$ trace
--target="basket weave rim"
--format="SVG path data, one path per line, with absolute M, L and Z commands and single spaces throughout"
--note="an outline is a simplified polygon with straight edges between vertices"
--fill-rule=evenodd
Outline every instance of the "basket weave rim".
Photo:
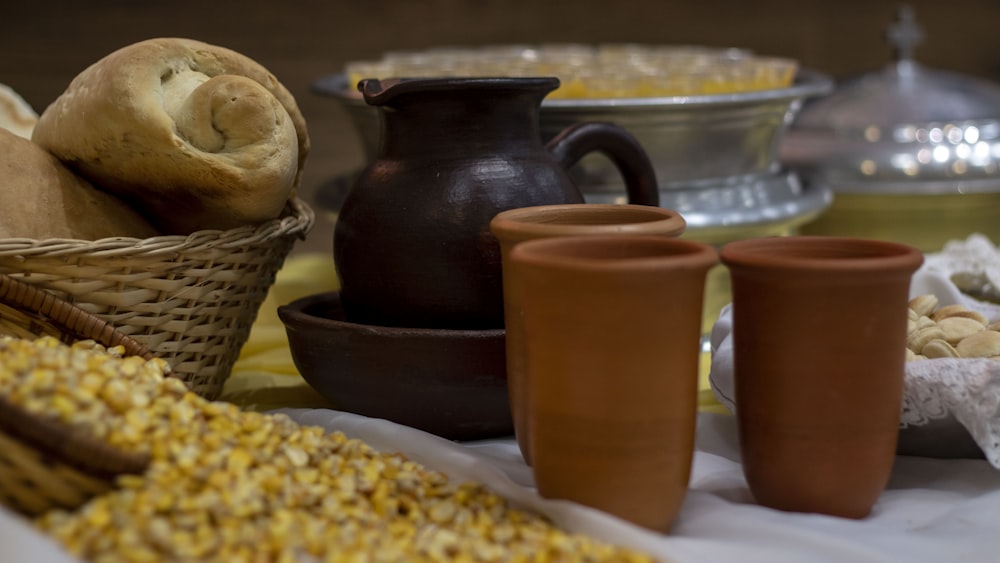
M 0 431 L 49 457 L 63 462 L 81 472 L 102 478 L 122 473 L 141 473 L 149 463 L 148 456 L 123 451 L 79 430 L 63 424 L 54 417 L 32 413 L 0 396 Z M 122 346 L 126 355 L 136 355 L 148 360 L 154 357 L 153 352 L 143 344 L 116 329 L 109 323 L 60 298 L 45 290 L 0 273 L 0 304 L 21 311 L 75 339 L 93 340 L 107 347 Z
M 153 358 L 154 354 L 147 346 L 118 330 L 108 322 L 62 299 L 46 290 L 14 278 L 6 274 L 0 273 L 0 303 L 31 315 L 38 320 L 58 329 L 64 334 L 79 340 L 93 340 L 107 347 L 123 346 L 126 354 L 140 356 L 148 360 Z
M 0 431 L 51 460 L 55 460 L 85 474 L 104 479 L 110 478 L 120 474 L 142 474 L 150 464 L 150 457 L 145 454 L 125 451 L 83 431 L 67 425 L 52 416 L 45 416 L 30 412 L 0 396 Z
M 288 201 L 284 215 L 259 225 L 248 225 L 226 230 L 202 230 L 186 235 L 161 235 L 143 239 L 131 237 L 113 237 L 91 241 L 76 239 L 47 239 L 11 238 L 0 239 L 0 256 L 67 256 L 84 253 L 91 255 L 105 256 L 142 254 L 153 255 L 197 251 L 203 249 L 236 247 L 293 235 L 303 237 L 310 229 L 315 219 L 314 211 L 300 198 L 294 197 Z

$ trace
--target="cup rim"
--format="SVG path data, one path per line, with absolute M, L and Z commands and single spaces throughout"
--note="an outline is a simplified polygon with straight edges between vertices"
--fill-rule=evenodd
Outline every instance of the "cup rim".
M 615 271 L 619 272 L 654 270 L 662 268 L 708 267 L 718 262 L 718 255 L 714 247 L 706 243 L 696 241 L 652 235 L 569 235 L 534 239 L 521 242 L 512 249 L 510 258 L 513 263 L 526 264 L 564 269 Z M 640 246 L 650 249 L 650 253 L 623 257 L 576 254 L 572 252 L 583 250 L 596 251 L 619 248 L 624 246 Z
M 495 215 L 490 222 L 490 231 L 501 240 L 523 240 L 540 237 L 600 235 L 607 234 L 648 234 L 650 228 L 663 229 L 657 236 L 680 236 L 686 229 L 687 224 L 682 215 L 675 210 L 663 207 L 634 204 L 571 203 L 530 206 L 505 210 Z M 559 218 L 574 217 L 598 216 L 613 211 L 623 215 L 631 214 L 636 217 L 649 217 L 649 220 L 628 222 L 624 221 L 608 223 L 560 222 Z
M 916 270 L 923 263 L 923 253 L 918 249 L 906 244 L 884 240 L 854 237 L 815 235 L 793 235 L 789 236 L 758 237 L 730 242 L 723 245 L 719 253 L 722 263 L 731 268 L 750 267 L 785 270 L 861 271 L 884 271 L 896 268 Z

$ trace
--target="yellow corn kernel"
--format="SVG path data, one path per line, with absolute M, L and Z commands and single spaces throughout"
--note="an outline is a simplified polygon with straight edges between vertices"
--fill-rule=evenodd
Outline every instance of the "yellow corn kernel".
M 35 520 L 36 525 L 86 561 L 247 561 L 290 562 L 303 560 L 376 562 L 469 561 L 652 561 L 644 555 L 559 530 L 541 516 L 515 509 L 482 485 L 454 483 L 443 473 L 432 471 L 396 453 L 379 453 L 363 442 L 318 428 L 300 426 L 284 415 L 244 412 L 232 405 L 202 399 L 170 376 L 166 362 L 121 357 L 124 351 L 87 342 L 67 346 L 51 338 L 28 341 L 0 337 L 0 392 L 35 412 L 53 414 L 124 450 L 148 454 L 151 461 L 144 475 L 119 475 L 115 488 L 72 512 L 51 511 Z

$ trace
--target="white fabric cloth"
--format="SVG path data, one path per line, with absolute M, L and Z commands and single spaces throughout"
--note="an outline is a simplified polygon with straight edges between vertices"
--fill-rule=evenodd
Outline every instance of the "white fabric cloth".
M 946 243 L 940 252 L 926 255 L 925 263 L 921 269 L 925 272 L 941 274 L 945 276 L 957 275 L 962 286 L 977 290 L 985 290 L 992 293 L 994 297 L 1000 298 L 1000 249 L 988 238 L 981 234 L 974 234 L 963 240 L 953 240 Z M 992 305 L 989 310 L 996 313 L 1000 308 Z M 969 299 L 963 295 L 954 295 L 955 299 Z M 979 304 L 974 300 L 970 300 L 973 308 Z
M 605 514 L 568 502 L 543 499 L 535 492 L 530 469 L 524 463 L 512 438 L 458 444 L 406 427 L 344 413 L 320 409 L 287 412 L 301 422 L 340 430 L 385 451 L 401 451 L 414 460 L 445 472 L 456 479 L 481 481 L 512 501 L 550 516 L 561 527 L 646 551 L 662 560 L 680 563 L 714 563 L 728 561 L 755 563 L 809 562 L 822 563 L 981 561 L 1000 561 L 1000 475 L 985 460 L 941 460 L 899 456 L 889 486 L 867 519 L 853 520 L 810 514 L 788 513 L 760 507 L 753 502 L 741 470 L 734 416 L 705 413 L 700 414 L 696 450 L 689 491 L 673 531 L 667 535 L 652 533 Z
M 908 453 L 936 457 L 950 457 L 969 454 L 968 449 L 956 446 L 955 440 L 972 440 L 993 466 L 1000 469 L 1000 362 L 988 359 L 934 359 L 907 363 L 906 369 L 901 426 Z M 932 294 L 938 297 L 939 305 L 960 304 L 982 313 L 991 321 L 1000 320 L 1000 306 L 973 298 L 959 290 L 950 276 L 961 274 L 1000 289 L 1000 251 L 981 235 L 974 235 L 965 241 L 952 241 L 945 246 L 941 253 L 928 255 L 924 264 L 912 277 L 910 296 Z M 712 360 L 709 380 L 716 399 L 732 412 L 736 411 L 733 375 L 732 304 L 723 308 L 711 334 Z
M 0 561 L 7 563 L 77 563 L 76 559 L 67 554 L 58 543 L 33 528 L 30 523 L 0 504 Z
M 646 551 L 666 563 L 714 563 L 736 561 L 743 563 L 939 563 L 943 561 L 987 562 L 1000 560 L 1000 474 L 984 460 L 946 460 L 899 456 L 889 484 L 868 519 L 853 520 L 810 514 L 787 513 L 761 507 L 752 502 L 740 465 L 734 417 L 722 414 L 700 413 L 695 456 L 689 490 L 673 530 L 667 535 L 649 532 L 608 515 L 570 502 L 542 499 L 534 490 L 531 472 L 522 459 L 512 438 L 459 444 L 395 423 L 324 409 L 301 409 L 284 411 L 298 421 L 340 431 L 384 451 L 398 451 L 427 466 L 447 473 L 452 479 L 479 481 L 521 506 L 545 513 L 561 527 Z M 5 563 L 72 563 L 52 543 L 7 512 L 0 510 L 0 539 Z

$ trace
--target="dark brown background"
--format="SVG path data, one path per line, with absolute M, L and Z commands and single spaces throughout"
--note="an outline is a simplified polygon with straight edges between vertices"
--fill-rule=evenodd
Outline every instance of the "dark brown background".
M 883 37 L 900 4 L 892 1 L 774 0 L 440 0 L 381 1 L 365 0 L 214 1 L 210 0 L 7 0 L 0 15 L 0 81 L 14 88 L 40 113 L 84 67 L 125 44 L 156 36 L 184 36 L 236 49 L 268 67 L 295 95 L 310 125 L 314 149 L 304 175 L 303 192 L 308 198 L 330 178 L 360 165 L 360 149 L 344 114 L 334 101 L 310 93 L 310 84 L 319 77 L 339 71 L 346 61 L 376 58 L 386 51 L 448 45 L 561 42 L 623 42 L 747 47 L 761 54 L 787 56 L 838 78 L 879 68 L 892 58 Z M 971 74 L 1000 82 L 1000 0 L 923 0 L 910 2 L 927 37 L 916 56 L 925 65 Z M 321 217 L 308 247 L 326 249 L 329 219 Z

